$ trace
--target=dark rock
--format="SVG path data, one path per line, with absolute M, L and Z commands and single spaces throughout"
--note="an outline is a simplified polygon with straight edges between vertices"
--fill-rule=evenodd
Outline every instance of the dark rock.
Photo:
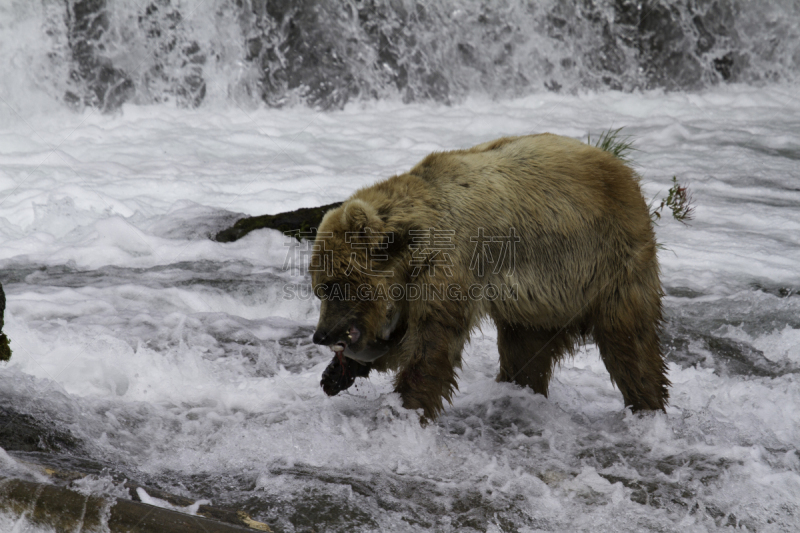
M 0 448 L 11 451 L 60 453 L 73 451 L 81 447 L 79 442 L 72 434 L 55 429 L 52 424 L 46 421 L 37 419 L 30 415 L 16 411 L 4 402 L 7 405 L 0 405 Z
M 721 57 L 716 58 L 712 61 L 715 71 L 721 76 L 724 81 L 731 82 L 739 81 L 744 69 L 748 64 L 748 57 L 736 52 L 729 52 Z
M 147 6 L 142 16 L 138 18 L 139 25 L 146 35 L 153 64 L 145 76 L 145 83 L 151 91 L 155 102 L 165 101 L 173 97 L 181 107 L 198 107 L 206 96 L 206 84 L 203 74 L 203 66 L 206 62 L 206 57 L 201 48 L 200 44 L 195 41 L 190 41 L 184 37 L 183 18 L 178 8 L 172 4 L 171 0 L 155 0 Z
M 0 285 L 0 361 L 8 361 L 12 354 L 9 344 L 9 340 L 3 332 L 4 322 L 4 314 L 6 303 L 5 295 L 1 283 Z
M 715 44 L 716 40 L 713 34 L 706 29 L 703 19 L 698 14 L 693 18 L 693 22 L 698 33 L 698 38 L 696 48 L 698 53 L 704 53 L 709 51 Z
M 297 1 L 254 2 L 249 13 L 243 13 L 245 27 L 251 35 L 247 43 L 248 56 L 261 74 L 262 100 L 272 107 L 280 107 L 288 103 L 290 95 L 299 96 L 309 105 L 323 109 L 340 108 L 352 97 L 360 92 L 353 69 L 358 67 L 348 58 L 354 50 L 349 49 L 347 41 L 342 39 L 341 19 L 348 18 L 348 10 L 334 5 L 329 6 L 312 0 Z
M 104 112 L 114 111 L 133 96 L 134 84 L 126 73 L 112 64 L 111 60 L 103 56 L 103 37 L 109 28 L 109 23 L 105 0 L 76 0 L 67 4 L 68 41 L 72 57 L 73 68 L 70 73 L 70 79 L 77 92 L 69 91 L 65 94 L 65 101 L 73 107 L 89 106 L 97 108 Z

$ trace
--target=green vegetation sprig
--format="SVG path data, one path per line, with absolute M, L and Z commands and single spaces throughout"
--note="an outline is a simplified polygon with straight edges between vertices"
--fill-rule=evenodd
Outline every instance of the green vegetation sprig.
M 654 222 L 661 219 L 661 215 L 665 207 L 671 210 L 673 218 L 684 224 L 688 224 L 688 221 L 692 219 L 694 215 L 694 209 L 693 200 L 686 186 L 681 185 L 677 180 L 677 176 L 673 176 L 672 181 L 673 185 L 668 191 L 667 197 L 662 200 L 659 206 L 650 212 L 651 218 Z

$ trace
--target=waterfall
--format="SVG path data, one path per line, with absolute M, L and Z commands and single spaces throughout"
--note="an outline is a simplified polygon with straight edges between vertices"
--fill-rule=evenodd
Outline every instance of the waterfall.
M 620 90 L 629 91 L 644 89 L 695 90 L 721 83 L 759 84 L 797 81 L 800 70 L 800 5 L 794 0 L 739 1 L 735 0 L 499 0 L 490 2 L 473 0 L 149 0 L 43 0 L 0 7 L 0 65 L 7 80 L 0 82 L 0 94 L 34 91 L 78 110 L 88 105 L 109 112 L 124 103 L 148 104 L 169 101 L 192 108 L 215 100 L 276 107 L 297 103 L 323 109 L 339 108 L 349 101 L 389 98 L 455 103 L 472 93 L 505 99 L 542 91 Z

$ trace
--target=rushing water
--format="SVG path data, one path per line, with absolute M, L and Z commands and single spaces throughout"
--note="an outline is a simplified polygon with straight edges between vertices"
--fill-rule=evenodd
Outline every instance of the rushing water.
M 568 96 L 549 93 L 513 101 L 470 100 L 459 106 L 383 103 L 331 112 L 222 108 L 187 110 L 127 105 L 116 116 L 63 111 L 26 116 L 0 130 L 0 216 L 2 280 L 9 300 L 5 326 L 15 354 L 0 372 L 0 400 L 13 432 L 33 437 L 10 445 L 5 475 L 30 476 L 22 460 L 94 475 L 82 482 L 97 491 L 114 491 L 124 479 L 249 512 L 278 531 L 340 530 L 523 531 L 715 531 L 740 526 L 752 531 L 792 531 L 800 525 L 799 417 L 800 321 L 800 186 L 800 103 L 792 88 L 736 86 L 702 93 L 603 93 Z M 695 192 L 696 218 L 690 227 L 666 220 L 658 228 L 668 321 L 664 337 L 673 389 L 668 413 L 637 417 L 625 412 L 593 345 L 558 371 L 548 399 L 493 379 L 497 371 L 496 331 L 487 323 L 467 347 L 458 396 L 436 424 L 423 429 L 391 392 L 390 378 L 376 375 L 335 398 L 325 398 L 317 382 L 331 354 L 309 343 L 318 310 L 314 299 L 284 300 L 284 284 L 309 282 L 283 270 L 288 243 L 280 233 L 260 230 L 235 243 L 217 243 L 207 238 L 241 213 L 260 214 L 340 200 L 359 187 L 407 168 L 430 151 L 469 145 L 504 134 L 549 131 L 579 137 L 625 124 L 641 150 L 636 155 L 647 196 L 663 195 L 675 174 Z
M 800 99 L 797 95 L 798 8 L 795 2 L 491 3 L 354 2 L 350 3 L 145 2 L 98 0 L 91 2 L 3 2 L 0 6 L 0 279 L 8 296 L 5 327 L 15 354 L 0 370 L 0 475 L 43 480 L 30 462 L 78 473 L 80 490 L 126 497 L 125 480 L 246 512 L 278 531 L 795 531 L 800 529 L 800 297 Z M 485 323 L 466 348 L 458 395 L 437 422 L 423 429 L 392 392 L 390 376 L 373 376 L 332 399 L 321 393 L 318 380 L 331 355 L 310 342 L 319 307 L 312 298 L 285 299 L 284 285 L 309 283 L 283 268 L 290 243 L 278 232 L 258 231 L 232 244 L 208 239 L 241 215 L 272 213 L 342 200 L 360 187 L 409 168 L 429 152 L 468 146 L 501 136 L 547 131 L 579 138 L 622 125 L 640 149 L 634 155 L 648 197 L 661 197 L 675 175 L 693 191 L 697 215 L 689 227 L 666 219 L 657 226 L 667 319 L 663 338 L 673 385 L 667 414 L 635 416 L 625 410 L 592 344 L 556 372 L 549 399 L 494 379 L 498 369 L 495 329 Z M 0 513 L 0 531 L 41 531 L 24 520 Z

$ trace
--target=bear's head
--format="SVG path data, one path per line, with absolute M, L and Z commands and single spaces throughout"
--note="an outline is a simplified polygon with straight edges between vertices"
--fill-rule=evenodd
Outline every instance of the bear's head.
M 360 199 L 351 199 L 325 215 L 318 229 L 311 257 L 310 268 L 314 294 L 321 300 L 320 317 L 313 339 L 314 343 L 327 346 L 353 359 L 370 362 L 388 351 L 390 338 L 397 328 L 400 314 L 398 303 L 389 297 L 388 289 L 395 277 L 394 267 L 398 259 L 395 255 L 397 235 L 387 227 L 386 222 L 372 205 Z

